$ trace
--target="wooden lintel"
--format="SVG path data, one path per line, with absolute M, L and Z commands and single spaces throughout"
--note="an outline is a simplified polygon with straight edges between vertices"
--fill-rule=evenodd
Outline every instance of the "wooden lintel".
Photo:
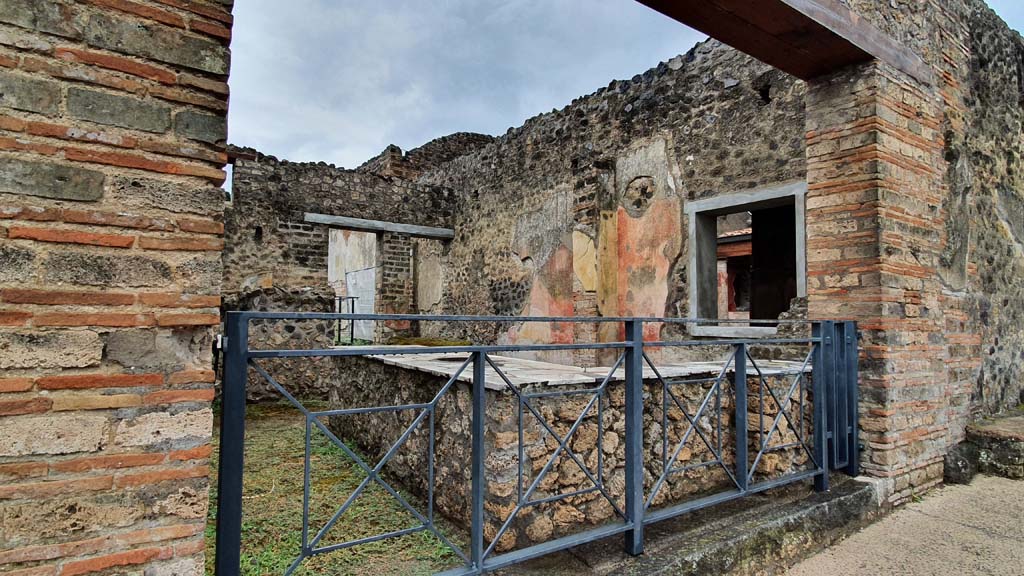
M 369 232 L 386 232 L 402 234 L 417 237 L 447 240 L 454 239 L 455 233 L 453 229 L 390 222 L 314 213 L 304 213 L 304 221 L 344 229 Z

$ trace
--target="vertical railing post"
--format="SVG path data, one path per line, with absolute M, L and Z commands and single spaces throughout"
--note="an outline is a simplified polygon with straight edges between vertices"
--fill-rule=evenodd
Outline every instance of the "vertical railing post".
M 472 411 L 471 424 L 471 442 L 472 448 L 471 465 L 471 559 L 474 568 L 479 574 L 483 567 L 484 541 L 484 504 L 485 476 L 485 444 L 484 440 L 486 417 L 485 378 L 486 352 L 478 351 L 473 353 Z
M 336 318 L 334 322 L 334 345 L 341 345 L 341 324 L 342 320 L 340 318 Z M 341 303 L 342 297 L 336 295 L 334 300 L 333 313 L 341 313 Z
M 814 367 L 812 374 L 813 386 L 813 406 L 814 418 L 813 425 L 815 458 L 820 468 L 820 472 L 815 478 L 815 490 L 819 492 L 829 491 L 828 430 L 828 409 L 829 401 L 827 394 L 829 383 L 834 376 L 835 363 L 834 344 L 834 338 L 835 330 L 833 321 L 821 321 L 814 324 L 812 334 L 820 339 L 815 350 Z
M 248 324 L 249 320 L 246 314 L 239 312 L 227 312 L 225 334 L 226 338 L 222 384 L 222 401 L 217 503 L 218 507 L 216 533 L 215 572 L 216 576 L 238 576 L 240 572 L 240 558 L 242 523 L 242 502 L 244 453 L 244 437 L 247 372 Z
M 848 460 L 845 472 L 851 476 L 858 476 L 860 472 L 859 463 L 859 454 L 860 450 L 859 439 L 859 361 L 858 330 L 856 321 L 846 321 L 845 340 L 847 364 L 845 368 L 847 376 L 846 380 L 848 388 L 846 392 L 848 400 L 847 404 L 849 411 L 848 421 L 851 429 L 846 438 L 849 443 L 847 452 Z
M 738 489 L 742 492 L 748 489 L 749 467 L 748 447 L 749 443 L 748 418 L 747 376 L 746 372 L 747 360 L 747 343 L 739 343 L 734 345 L 735 352 L 734 359 L 734 377 L 733 384 L 735 399 L 735 441 L 736 479 L 739 485 Z M 764 431 L 760 431 L 758 438 L 760 439 Z
M 352 345 L 354 344 L 355 319 L 350 319 L 350 324 L 349 329 L 350 333 L 349 344 Z M 349 297 L 349 313 L 354 315 L 356 310 L 355 309 L 356 302 L 359 297 Z
M 628 344 L 625 353 L 625 504 L 626 521 L 632 524 L 633 528 L 625 533 L 625 553 L 636 556 L 643 553 L 644 545 L 644 504 L 643 421 L 643 338 L 642 321 L 634 319 L 625 322 L 625 339 Z

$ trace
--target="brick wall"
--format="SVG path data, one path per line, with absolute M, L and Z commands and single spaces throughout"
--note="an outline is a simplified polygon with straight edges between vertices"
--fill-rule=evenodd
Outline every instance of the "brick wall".
M 860 319 L 864 334 L 861 419 L 867 472 L 892 480 L 892 500 L 901 501 L 941 480 L 944 452 L 963 438 L 965 425 L 971 418 L 1013 407 L 1021 401 L 1021 369 L 1011 350 L 1019 350 L 1024 236 L 1021 215 L 1020 177 L 1011 167 L 1020 161 L 1021 102 L 1024 98 L 1024 41 L 979 0 L 921 2 L 896 11 L 873 2 L 853 2 L 855 10 L 922 56 L 935 72 L 934 83 L 921 83 L 880 66 L 851 70 L 810 84 L 808 100 L 808 266 L 811 283 L 811 313 L 816 316 L 848 315 Z
M 201 574 L 213 399 L 210 342 L 220 300 L 223 192 L 218 188 L 224 177 L 231 0 L 6 0 L 0 3 L 0 430 L 0 572 L 24 575 L 75 575 L 116 568 L 154 574 Z
M 849 70 L 810 84 L 808 99 L 808 242 L 809 310 L 816 317 L 852 317 L 859 320 L 862 332 L 861 427 L 867 446 L 864 468 L 875 475 L 895 478 L 895 499 L 941 481 L 948 406 L 941 336 L 942 316 L 937 268 L 943 219 L 939 210 L 944 190 L 940 101 L 934 91 L 877 62 Z

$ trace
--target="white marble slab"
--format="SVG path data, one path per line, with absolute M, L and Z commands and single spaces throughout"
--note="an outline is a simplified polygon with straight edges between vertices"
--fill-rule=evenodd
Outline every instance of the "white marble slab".
M 587 386 L 600 383 L 608 374 L 612 367 L 586 368 L 491 354 L 490 358 L 501 370 L 511 384 L 517 387 L 528 385 L 580 385 Z M 420 354 L 384 355 L 366 356 L 388 365 L 430 374 L 447 379 L 452 377 L 469 357 L 470 353 L 434 353 L 427 352 Z M 721 373 L 723 362 L 689 362 L 684 364 L 656 364 L 658 371 L 663 378 L 715 378 Z M 803 362 L 761 360 L 758 365 L 765 376 L 797 372 L 801 367 Z M 485 388 L 492 390 L 506 390 L 505 380 L 488 364 L 485 373 Z M 458 378 L 459 382 L 472 382 L 472 364 L 468 364 Z M 657 378 L 654 372 L 645 362 L 642 375 L 645 380 Z M 624 367 L 619 367 L 613 375 L 611 381 L 620 381 L 624 379 Z M 748 362 L 748 376 L 753 377 L 756 373 Z M 810 373 L 811 368 L 809 363 L 803 370 Z M 726 374 L 733 374 L 732 365 Z

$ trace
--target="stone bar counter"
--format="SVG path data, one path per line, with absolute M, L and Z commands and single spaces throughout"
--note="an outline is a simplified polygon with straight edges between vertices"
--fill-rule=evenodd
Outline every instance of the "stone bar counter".
M 624 370 L 620 367 L 612 373 L 599 403 L 590 401 L 612 367 L 583 368 L 511 357 L 490 355 L 516 391 L 489 365 L 486 374 L 486 537 L 490 542 L 520 501 L 539 502 L 522 507 L 495 549 L 505 551 L 565 535 L 613 520 L 623 505 L 624 471 Z M 733 472 L 735 451 L 733 373 L 730 366 L 716 394 L 714 384 L 726 361 L 656 365 L 675 398 L 663 396 L 664 386 L 650 366 L 644 365 L 644 434 L 645 494 L 649 494 L 662 475 L 665 461 L 680 472 L 667 477 L 651 504 L 654 509 L 735 488 L 723 465 Z M 429 403 L 467 360 L 468 354 L 426 354 L 332 358 L 334 369 L 329 395 L 331 409 Z M 472 363 L 468 364 L 437 405 L 434 423 L 434 509 L 463 527 L 468 527 L 470 515 L 471 395 Z M 797 428 L 810 449 L 812 412 L 810 367 L 796 361 L 757 361 L 767 384 L 782 402 L 796 374 L 804 373 L 802 419 L 798 386 L 786 411 L 793 423 L 782 417 L 776 432 L 768 438 L 768 445 L 779 448 L 759 459 L 752 482 L 774 478 L 813 467 L 807 453 L 798 445 Z M 330 428 L 343 440 L 357 447 L 373 467 L 418 416 L 419 409 L 328 417 Z M 430 472 L 429 449 L 430 417 L 424 419 L 384 468 L 383 476 L 427 501 Z M 779 409 L 766 388 L 762 410 L 760 379 L 748 363 L 748 451 L 752 461 L 760 447 L 759 429 L 769 430 Z M 545 473 L 541 474 L 560 444 L 551 429 L 563 438 L 586 409 L 581 423 L 566 445 L 587 469 L 587 473 L 564 449 Z M 520 449 L 520 404 L 516 392 L 526 398 L 536 413 L 522 407 L 522 445 Z M 683 448 L 678 448 L 692 417 L 701 433 L 691 432 Z M 615 506 L 595 486 L 597 479 Z M 538 475 L 542 479 L 526 498 Z M 556 495 L 575 494 L 556 501 Z M 707 396 L 703 412 L 695 416 Z

